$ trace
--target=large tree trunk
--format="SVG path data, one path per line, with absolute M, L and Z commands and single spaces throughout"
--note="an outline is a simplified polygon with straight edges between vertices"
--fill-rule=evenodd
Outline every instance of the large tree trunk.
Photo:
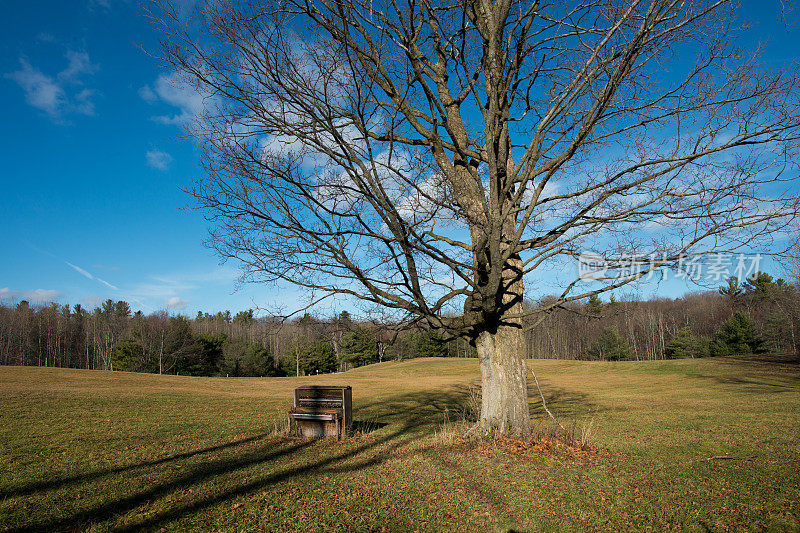
M 478 427 L 483 435 L 501 435 L 519 437 L 525 437 L 530 434 L 531 428 L 527 389 L 527 367 L 525 361 L 526 352 L 522 325 L 523 297 L 522 260 L 516 255 L 512 255 L 504 267 L 502 273 L 502 287 L 497 317 L 477 336 L 476 345 L 481 368 L 482 388 L 482 398 L 481 413 Z
M 482 383 L 482 399 L 480 419 L 478 426 L 483 434 L 522 437 L 529 436 L 531 428 L 527 390 L 527 369 L 524 358 L 524 337 L 521 328 L 504 325 L 497 328 L 495 332 L 485 331 L 479 335 L 476 343 L 480 363 Z

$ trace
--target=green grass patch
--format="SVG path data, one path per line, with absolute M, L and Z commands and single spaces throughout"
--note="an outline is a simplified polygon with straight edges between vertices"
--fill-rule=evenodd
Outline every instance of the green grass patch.
M 470 407 L 470 388 L 480 380 L 476 360 L 428 359 L 373 365 L 338 375 L 303 378 L 197 378 L 58 369 L 0 367 L 0 530 L 119 530 L 408 531 L 735 530 L 793 531 L 800 529 L 800 368 L 787 360 L 773 357 L 688 360 L 639 363 L 532 361 L 548 400 L 548 406 L 565 422 L 592 428 L 592 443 L 604 452 L 600 461 L 560 452 L 488 453 L 440 439 L 444 420 L 456 420 Z M 303 442 L 286 439 L 274 434 L 284 423 L 294 387 L 304 382 L 352 385 L 355 419 L 373 430 L 344 441 Z M 536 391 L 531 390 L 531 408 L 535 419 L 545 419 Z

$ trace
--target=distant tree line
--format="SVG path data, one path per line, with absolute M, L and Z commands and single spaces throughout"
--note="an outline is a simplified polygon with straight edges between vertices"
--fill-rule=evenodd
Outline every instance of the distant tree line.
M 334 318 L 325 320 L 307 314 L 297 320 L 285 321 L 273 317 L 257 318 L 252 309 L 233 315 L 228 311 L 211 314 L 200 312 L 194 319 L 161 311 L 148 315 L 132 311 L 128 302 L 107 300 L 100 306 L 89 311 L 80 305 L 71 306 L 55 304 L 34 306 L 25 301 L 9 305 L 0 305 L 0 364 L 46 366 L 177 374 L 184 375 L 258 376 L 305 375 L 338 371 L 391 359 L 398 360 L 417 357 L 474 356 L 474 350 L 463 341 L 445 342 L 435 331 L 422 329 L 399 331 L 386 324 L 353 320 L 346 310 Z
M 602 360 L 645 360 L 770 352 L 790 352 L 798 355 L 798 327 L 800 323 L 800 291 L 797 286 L 763 272 L 743 282 L 731 277 L 716 291 L 692 293 L 676 299 L 654 298 L 643 301 L 632 297 L 616 299 L 612 296 L 610 301 L 602 302 L 595 296 L 580 304 L 555 310 L 527 336 L 529 357 Z
M 107 300 L 91 311 L 79 305 L 30 305 L 27 301 L 0 305 L 0 364 L 45 366 L 210 376 L 275 376 L 329 373 L 383 361 L 427 357 L 476 357 L 475 349 L 461 339 L 446 341 L 436 331 L 422 327 L 399 330 L 392 323 L 354 320 L 346 310 L 329 320 L 307 315 L 287 322 L 274 317 L 255 317 L 253 311 L 200 313 L 192 319 L 162 311 L 145 315 L 123 301 Z M 645 300 L 622 298 L 603 302 L 598 298 L 556 309 L 526 335 L 528 357 L 601 360 L 644 360 L 770 352 L 798 352 L 800 313 L 800 292 L 798 286 L 762 273 L 741 283 L 734 277 L 716 291 L 693 293 L 677 299 L 656 298 Z

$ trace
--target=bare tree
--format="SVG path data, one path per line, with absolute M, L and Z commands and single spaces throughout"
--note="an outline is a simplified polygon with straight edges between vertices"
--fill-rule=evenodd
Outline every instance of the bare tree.
M 351 297 L 408 322 L 422 321 L 452 337 L 466 338 L 478 348 L 482 377 L 480 432 L 525 435 L 530 431 L 522 318 L 533 327 L 555 308 L 634 281 L 655 268 L 678 266 L 685 255 L 746 249 L 786 227 L 794 218 L 797 200 L 791 188 L 800 122 L 797 72 L 789 68 L 767 68 L 759 63 L 758 51 L 739 49 L 733 6 L 725 0 L 601 0 L 582 2 L 451 0 L 272 0 L 238 3 L 210 0 L 190 16 L 169 4 L 149 12 L 164 34 L 161 57 L 174 71 L 177 85 L 195 90 L 205 103 L 189 131 L 201 147 L 205 176 L 191 192 L 213 223 L 209 243 L 224 257 L 240 261 L 248 281 L 288 281 L 310 290 L 314 301 L 333 295 Z M 523 281 L 535 271 L 557 265 L 562 272 L 586 248 L 608 261 L 601 277 L 586 286 L 575 273 L 544 305 L 523 307 Z

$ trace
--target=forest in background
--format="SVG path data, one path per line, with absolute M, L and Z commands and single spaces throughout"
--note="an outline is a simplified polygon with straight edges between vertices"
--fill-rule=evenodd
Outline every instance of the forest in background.
M 308 314 L 293 320 L 255 316 L 253 309 L 233 315 L 228 311 L 211 314 L 199 312 L 194 319 L 161 311 L 148 315 L 132 311 L 128 302 L 107 300 L 99 307 L 90 310 L 78 305 L 31 305 L 26 301 L 0 305 L 0 364 L 45 366 L 210 376 L 260 376 L 305 375 L 333 372 L 382 361 L 427 357 L 476 357 L 475 349 L 462 339 L 446 341 L 435 331 L 421 327 L 400 329 L 390 322 L 356 320 L 345 310 L 333 318 L 319 318 Z M 769 352 L 798 352 L 797 329 L 800 318 L 800 287 L 762 272 L 742 284 L 734 277 L 716 291 L 692 293 L 677 299 L 657 298 L 642 300 L 631 297 L 603 302 L 595 295 L 587 301 L 555 309 L 526 333 L 527 357 L 540 358 L 604 360 L 646 360 Z M 546 305 L 550 297 L 526 305 Z

